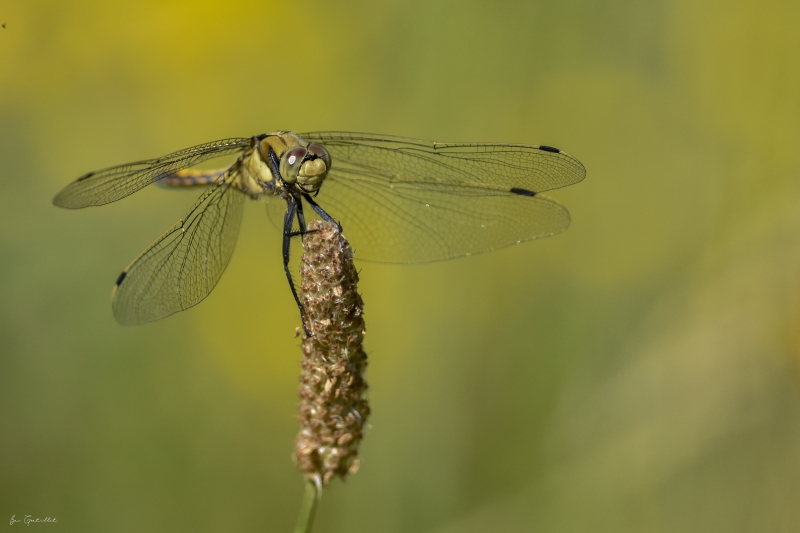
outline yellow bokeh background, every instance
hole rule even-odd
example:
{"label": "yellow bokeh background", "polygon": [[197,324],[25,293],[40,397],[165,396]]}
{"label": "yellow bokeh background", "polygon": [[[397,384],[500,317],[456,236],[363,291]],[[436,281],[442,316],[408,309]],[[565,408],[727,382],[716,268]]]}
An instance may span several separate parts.
{"label": "yellow bokeh background", "polygon": [[797,531],[800,519],[800,178],[800,3],[785,1],[445,1],[379,2],[153,1],[131,2],[0,0],[0,331],[0,517],[54,516],[53,531],[288,531],[293,527],[304,486],[291,461],[300,355],[297,311],[282,273],[279,234],[266,219],[264,206],[249,201],[234,257],[216,289],[202,305],[149,326],[126,328],[114,322],[109,292],[121,268],[185,212],[197,193],[150,188],[110,206],[77,211],[58,210],[50,201],[59,189],[88,170],[161,155],[207,141],[285,129],[365,131],[444,141],[488,141],[554,145],[578,157],[589,171],[584,183],[552,193],[572,214],[572,226],[563,235],[475,257],[422,266],[359,264],[367,320],[371,416],[358,474],[325,489],[314,528],[317,532],[628,531]]}

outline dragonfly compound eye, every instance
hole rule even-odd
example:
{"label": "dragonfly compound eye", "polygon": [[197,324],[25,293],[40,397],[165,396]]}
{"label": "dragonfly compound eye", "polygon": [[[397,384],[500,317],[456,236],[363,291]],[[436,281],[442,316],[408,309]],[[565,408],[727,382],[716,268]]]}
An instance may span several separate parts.
{"label": "dragonfly compound eye", "polygon": [[310,143],[307,147],[307,152],[302,163],[297,179],[297,185],[305,192],[310,193],[314,193],[318,191],[327,174],[330,164],[331,159],[330,155],[326,149],[320,145],[315,143]]}
{"label": "dragonfly compound eye", "polygon": [[308,148],[309,152],[318,158],[320,158],[325,163],[326,171],[330,170],[332,161],[330,154],[325,147],[319,144],[315,143],[309,143]]}
{"label": "dragonfly compound eye", "polygon": [[281,176],[286,183],[295,183],[304,160],[309,152],[305,147],[298,146],[288,150],[282,155],[280,163],[280,172]]}

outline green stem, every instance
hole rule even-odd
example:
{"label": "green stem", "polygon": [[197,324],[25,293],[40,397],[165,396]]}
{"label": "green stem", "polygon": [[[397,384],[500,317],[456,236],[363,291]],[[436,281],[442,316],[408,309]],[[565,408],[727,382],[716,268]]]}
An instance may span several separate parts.
{"label": "green stem", "polygon": [[295,533],[310,533],[312,527],[318,499],[317,485],[312,481],[307,481],[303,500],[298,518],[297,524],[295,529]]}

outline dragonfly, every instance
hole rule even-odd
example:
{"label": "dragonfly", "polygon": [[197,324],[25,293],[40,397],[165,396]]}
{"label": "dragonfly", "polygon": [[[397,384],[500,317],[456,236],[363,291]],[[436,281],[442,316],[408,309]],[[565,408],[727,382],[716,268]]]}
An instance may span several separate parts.
{"label": "dragonfly", "polygon": [[[390,263],[424,263],[472,255],[560,233],[570,225],[568,209],[542,193],[583,181],[587,171],[576,158],[552,146],[491,143],[447,143],[368,133],[279,131],[250,137],[224,139],[187,148],[158,158],[120,165],[85,174],[59,192],[53,201],[56,206],[75,209],[115,202],[155,183],[167,187],[199,187],[203,192],[187,213],[135,258],[116,279],[112,300],[113,315],[121,324],[138,324],[158,320],[198,304],[213,290],[229,261],[238,235],[245,199],[266,199],[270,219],[282,229],[283,267],[306,333],[310,334],[290,269],[291,240],[308,232],[304,204],[318,217],[346,233],[360,260]],[[209,170],[191,168],[207,160],[237,155],[235,162],[225,168]]]}

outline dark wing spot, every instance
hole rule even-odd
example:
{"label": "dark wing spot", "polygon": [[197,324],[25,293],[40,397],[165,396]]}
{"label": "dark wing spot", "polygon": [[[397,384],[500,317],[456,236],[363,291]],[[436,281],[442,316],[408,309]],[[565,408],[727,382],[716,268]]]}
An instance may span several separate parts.
{"label": "dark wing spot", "polygon": [[116,284],[116,286],[120,286],[120,285],[126,277],[127,273],[126,271],[123,271],[119,276],[117,279]]}
{"label": "dark wing spot", "polygon": [[515,188],[517,187],[509,189],[511,193],[526,196],[534,196],[537,194],[536,192],[521,188]]}
{"label": "dark wing spot", "polygon": [[96,172],[94,171],[92,171],[78,178],[76,181],[79,181],[87,179],[93,176]]}
{"label": "dark wing spot", "polygon": [[545,145],[540,145],[539,148],[540,150],[553,153],[560,153],[560,150],[557,148]]}

